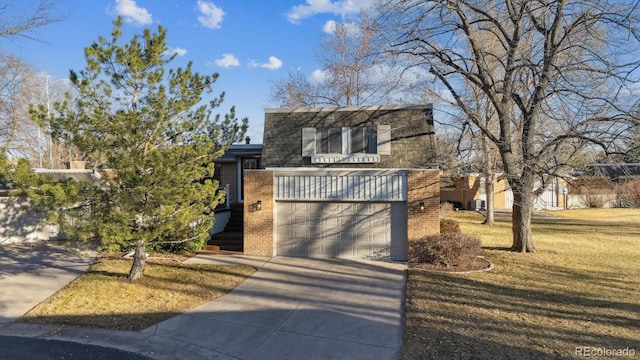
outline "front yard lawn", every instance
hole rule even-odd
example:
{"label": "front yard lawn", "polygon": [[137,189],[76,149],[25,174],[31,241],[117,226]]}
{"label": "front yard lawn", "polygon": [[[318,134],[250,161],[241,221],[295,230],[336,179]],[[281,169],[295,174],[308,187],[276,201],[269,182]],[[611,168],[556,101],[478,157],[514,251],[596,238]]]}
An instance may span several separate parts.
{"label": "front yard lawn", "polygon": [[126,279],[132,260],[108,258],[102,258],[95,262],[88,271],[23,316],[19,321],[32,323],[94,327],[117,330],[128,330],[135,331],[144,329],[199,305],[217,298],[229,292],[253,273],[256,269],[248,266],[219,266],[200,264],[186,264],[164,260],[148,259],[144,278],[131,283]]}
{"label": "front yard lawn", "polygon": [[581,358],[588,352],[592,355],[601,351],[635,353],[631,358],[640,357],[640,209],[587,209],[589,210],[551,212],[534,220],[533,232],[538,254],[522,254],[505,251],[511,244],[511,219],[499,218],[495,227],[481,226],[482,216],[472,212],[457,212],[452,217],[460,222],[463,232],[477,235],[482,239],[483,255],[496,266],[492,271],[472,274],[436,274],[410,268],[408,277],[403,352],[403,359],[528,359]]}

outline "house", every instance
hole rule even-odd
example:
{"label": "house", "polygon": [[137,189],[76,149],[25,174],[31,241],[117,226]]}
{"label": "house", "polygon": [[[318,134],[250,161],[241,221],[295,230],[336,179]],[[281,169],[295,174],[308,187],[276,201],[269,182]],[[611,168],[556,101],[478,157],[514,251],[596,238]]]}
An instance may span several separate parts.
{"label": "house", "polygon": [[439,231],[439,171],[434,167],[435,152],[433,115],[431,105],[414,106],[385,106],[278,109],[266,109],[265,114],[264,136],[259,169],[243,169],[243,186],[241,198],[243,205],[243,254],[258,256],[347,257],[378,259],[407,260],[407,242]]}
{"label": "house", "polygon": [[[441,190],[440,199],[441,203],[448,202],[454,205],[454,208],[470,210],[485,210],[485,206],[487,198],[485,190],[485,185],[486,177],[480,174],[474,173],[462,175],[441,177]],[[567,182],[559,178],[554,178],[539,194],[535,195],[534,204],[534,209],[538,210],[549,209],[558,209],[565,208],[567,201]],[[513,193],[505,176],[501,174],[494,176],[494,191],[493,204],[495,210],[511,210],[513,206]]]}
{"label": "house", "polygon": [[623,163],[621,164],[589,164],[581,171],[574,172],[569,182],[568,191],[568,207],[573,208],[596,207],[620,207],[633,206],[640,201],[639,196],[634,189],[633,185],[640,182],[640,163]]}

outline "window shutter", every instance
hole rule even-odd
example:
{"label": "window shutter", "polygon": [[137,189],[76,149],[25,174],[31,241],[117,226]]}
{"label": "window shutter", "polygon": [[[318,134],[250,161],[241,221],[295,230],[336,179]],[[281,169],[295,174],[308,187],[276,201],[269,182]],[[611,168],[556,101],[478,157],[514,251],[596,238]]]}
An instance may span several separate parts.
{"label": "window shutter", "polygon": [[378,155],[390,155],[391,151],[391,125],[377,125],[377,151]]}
{"label": "window shutter", "polygon": [[316,128],[302,128],[302,157],[309,157],[315,155],[316,145]]}

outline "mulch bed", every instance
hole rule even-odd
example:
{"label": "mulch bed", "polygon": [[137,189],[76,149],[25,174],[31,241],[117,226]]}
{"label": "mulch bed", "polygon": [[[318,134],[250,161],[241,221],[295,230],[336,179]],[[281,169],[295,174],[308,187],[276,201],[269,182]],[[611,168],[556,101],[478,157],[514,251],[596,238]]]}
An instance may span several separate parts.
{"label": "mulch bed", "polygon": [[413,269],[419,269],[432,271],[445,272],[466,272],[487,270],[491,268],[491,263],[483,257],[466,257],[458,259],[452,266],[447,266],[440,264],[416,263],[410,263],[409,266]]}

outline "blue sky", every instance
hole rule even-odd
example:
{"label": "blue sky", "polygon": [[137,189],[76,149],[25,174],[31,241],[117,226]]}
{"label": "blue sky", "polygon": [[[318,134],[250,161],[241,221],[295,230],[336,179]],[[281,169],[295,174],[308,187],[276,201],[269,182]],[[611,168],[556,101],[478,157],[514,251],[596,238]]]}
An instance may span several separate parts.
{"label": "blue sky", "polygon": [[[57,0],[56,13],[68,15],[65,20],[50,25],[31,34],[37,41],[22,38],[0,39],[0,51],[15,55],[38,71],[47,73],[54,79],[67,78],[70,69],[79,70],[85,67],[83,49],[101,36],[109,36],[113,27],[112,20],[121,15],[125,21],[123,40],[127,40],[147,27],[156,30],[159,24],[168,30],[168,46],[179,55],[172,66],[183,66],[189,61],[193,61],[195,70],[204,73],[219,73],[220,77],[214,89],[218,93],[222,91],[226,93],[220,112],[225,114],[231,105],[235,105],[238,117],[249,117],[249,134],[254,144],[262,141],[264,109],[274,106],[269,97],[271,81],[286,78],[288,73],[297,69],[310,76],[319,66],[317,59],[318,46],[333,22],[349,22],[362,8],[372,6],[373,0],[151,0]],[[34,9],[39,0],[12,1],[10,12],[16,14]]]}

